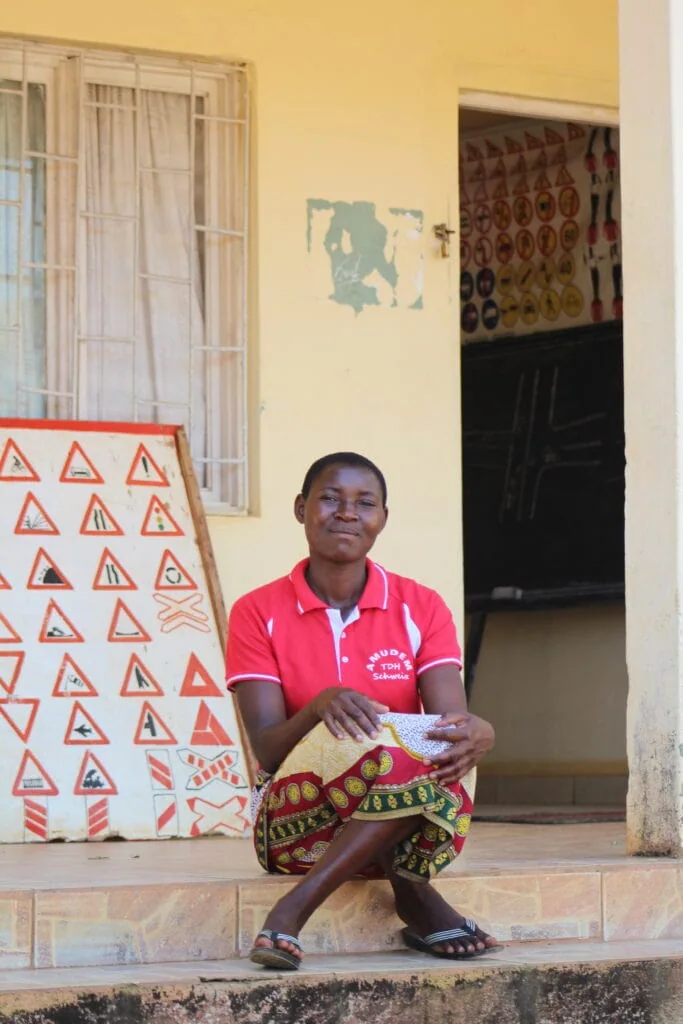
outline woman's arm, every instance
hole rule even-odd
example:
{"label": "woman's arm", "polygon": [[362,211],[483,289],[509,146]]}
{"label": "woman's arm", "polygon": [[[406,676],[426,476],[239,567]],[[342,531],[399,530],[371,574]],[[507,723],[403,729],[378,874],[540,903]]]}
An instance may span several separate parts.
{"label": "woman's arm", "polygon": [[239,710],[247,732],[254,755],[261,766],[268,772],[274,772],[294,747],[319,721],[318,714],[312,702],[288,719],[281,685],[262,680],[245,680],[235,685],[235,694]]}
{"label": "woman's arm", "polygon": [[[235,692],[238,706],[255,757],[266,771],[275,771],[295,746],[313,727],[322,720],[335,738],[349,736],[360,740],[363,735],[376,736],[379,725],[378,713],[385,712],[387,708],[352,690],[336,686],[323,689],[313,701],[289,718],[281,683],[281,674],[270,633],[263,614],[259,612],[252,599],[248,596],[236,602],[231,611],[228,629],[227,662],[226,671],[229,689]],[[308,670],[305,658],[299,669],[302,674]]]}
{"label": "woman's arm", "polygon": [[489,722],[468,713],[464,688],[459,670],[454,664],[444,664],[428,670],[419,677],[419,690],[425,714],[440,714],[443,720],[425,734],[426,738],[450,743],[451,747],[432,759],[434,770],[431,774],[438,782],[450,784],[464,777],[493,747],[495,740],[495,733]]}
{"label": "woman's arm", "polygon": [[425,714],[435,714],[444,715],[453,713],[467,715],[467,702],[464,688],[459,670],[455,664],[443,664],[427,670],[419,677],[418,684],[421,701]]}
{"label": "woman's arm", "polygon": [[378,736],[379,721],[378,714],[387,711],[387,707],[376,702],[355,691],[340,687],[329,687],[319,693],[316,698],[288,719],[283,693],[280,685],[262,680],[245,680],[235,685],[237,703],[255,756],[261,766],[268,772],[274,772],[295,746],[314,726],[323,721],[333,736],[338,739],[348,736],[359,741],[365,735],[373,737]]}

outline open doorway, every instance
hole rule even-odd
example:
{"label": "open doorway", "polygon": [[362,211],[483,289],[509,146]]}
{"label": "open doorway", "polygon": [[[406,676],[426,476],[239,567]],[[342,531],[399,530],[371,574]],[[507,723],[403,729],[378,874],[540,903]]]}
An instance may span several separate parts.
{"label": "open doorway", "polygon": [[495,723],[498,746],[479,774],[479,815],[499,820],[614,820],[624,816],[627,782],[625,713],[627,694],[624,610],[624,452],[621,259],[618,127],[568,116],[559,108],[543,116],[472,107],[460,107],[460,268],[463,440],[463,511],[467,629],[466,679],[472,710]]}

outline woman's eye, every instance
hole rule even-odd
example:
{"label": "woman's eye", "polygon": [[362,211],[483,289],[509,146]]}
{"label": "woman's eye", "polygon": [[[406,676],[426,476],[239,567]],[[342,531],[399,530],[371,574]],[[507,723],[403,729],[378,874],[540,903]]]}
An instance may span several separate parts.
{"label": "woman's eye", "polygon": [[337,499],[336,496],[330,495],[322,495],[321,497],[321,501],[326,502],[331,502],[336,503]]}
{"label": "woman's eye", "polygon": [[358,503],[364,507],[372,508],[376,507],[376,503],[369,499],[363,499]]}

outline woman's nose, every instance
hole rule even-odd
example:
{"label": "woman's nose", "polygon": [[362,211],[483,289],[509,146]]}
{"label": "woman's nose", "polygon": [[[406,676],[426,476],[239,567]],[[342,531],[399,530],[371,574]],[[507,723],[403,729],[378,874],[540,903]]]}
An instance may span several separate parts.
{"label": "woman's nose", "polygon": [[340,501],[336,511],[337,516],[344,519],[353,519],[357,518],[357,513],[354,504],[350,501],[346,502]]}

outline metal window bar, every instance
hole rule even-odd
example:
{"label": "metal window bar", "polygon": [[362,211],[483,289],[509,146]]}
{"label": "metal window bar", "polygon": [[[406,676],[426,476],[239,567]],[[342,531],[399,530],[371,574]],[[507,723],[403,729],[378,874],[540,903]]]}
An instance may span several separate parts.
{"label": "metal window bar", "polygon": [[[19,373],[23,375],[25,365],[23,280],[24,274],[23,262],[25,257],[24,248],[25,241],[24,218],[26,163],[24,154],[27,148],[28,138],[28,91],[27,58],[25,49],[22,53],[21,123],[21,137],[20,146],[21,158],[19,174],[18,247],[17,288],[17,312]],[[20,389],[18,410],[20,415],[25,415],[27,405],[23,399],[25,392]]]}
{"label": "metal window bar", "polygon": [[82,338],[81,331],[87,324],[87,288],[83,287],[82,277],[85,260],[86,245],[85,224],[79,216],[80,208],[85,206],[86,185],[84,152],[86,135],[85,112],[85,86],[84,61],[81,53],[78,58],[78,74],[77,151],[79,155],[77,173],[75,240],[75,257],[78,270],[75,276],[75,306],[73,317],[75,336],[73,346],[74,415],[82,419],[87,409],[87,361],[89,353],[87,342]]}
{"label": "metal window bar", "polygon": [[[190,437],[203,428],[193,402],[195,360],[201,357],[206,427],[202,450],[194,445],[194,460],[198,467],[207,467],[205,498],[226,512],[245,512],[248,491],[247,376],[247,300],[249,181],[249,97],[243,65],[210,66],[196,61],[140,59],[48,44],[31,44],[5,40],[0,56],[16,66],[21,59],[21,80],[15,89],[0,87],[1,95],[21,96],[21,157],[18,200],[0,200],[0,205],[17,209],[18,224],[16,282],[17,324],[6,329],[17,337],[17,356],[19,415],[27,414],[27,395],[40,395],[60,400],[56,413],[74,418],[89,415],[87,363],[90,345],[120,343],[133,346],[141,343],[139,318],[140,282],[146,279],[187,285],[189,310],[188,346],[191,369],[188,378],[188,426]],[[140,271],[141,206],[140,181],[142,173],[174,173],[174,169],[148,167],[141,164],[140,131],[147,76],[151,76],[149,87],[153,92],[161,75],[170,79],[164,90],[189,96],[190,166],[187,172],[189,193],[190,277],[185,280]],[[132,223],[135,236],[132,273],[134,277],[133,337],[109,337],[88,330],[86,223],[105,220]],[[48,289],[50,274],[73,273],[71,389],[36,387],[26,379],[25,272],[43,271]],[[135,215],[105,215],[87,208],[85,172],[86,113],[92,107],[129,111],[135,119]],[[35,159],[76,167],[76,207],[74,221],[74,262],[52,249],[42,261],[29,258],[26,236],[27,167]],[[232,239],[239,244],[241,263],[233,280],[241,289],[242,312],[227,345],[218,343],[227,337],[222,308],[209,309],[209,295],[203,295],[204,332],[196,339],[193,303],[201,288],[197,243],[199,234]],[[234,126],[243,132],[242,167],[232,166],[220,146],[206,147],[203,163],[208,174],[221,190],[237,174],[242,178],[242,231],[212,223],[217,217],[208,213],[209,188],[205,186],[204,223],[199,223],[195,201],[197,126],[200,122],[210,128]],[[56,87],[49,70],[72,59],[75,76],[76,157],[58,152],[59,146],[49,144],[49,130],[44,153],[29,147],[29,89],[34,81],[46,83],[48,119],[55,118]],[[112,74],[118,79],[117,87],[127,88],[133,74],[134,104],[93,103],[86,93],[87,83],[113,84]],[[230,388],[238,404],[239,436],[233,415],[221,424],[221,402],[214,402],[213,392],[222,393],[225,372],[232,374]],[[134,406],[184,407],[177,402],[147,402],[138,395],[134,376]],[[239,357],[233,369],[215,368],[209,357]],[[225,104],[220,111],[210,105],[221,85],[225,90]],[[220,470],[222,466],[239,467],[243,471],[222,481]],[[103,387],[104,360],[99,358],[99,386]],[[213,259],[210,245],[204,249],[207,266]],[[47,229],[50,233],[50,205],[47,201]],[[245,116],[230,116],[231,110],[245,112]],[[197,98],[201,97],[205,105],[198,109]],[[64,407],[63,399],[70,399],[70,409]],[[236,149],[229,157],[239,160]]]}
{"label": "metal window bar", "polygon": [[135,73],[134,109],[133,113],[134,125],[135,183],[135,221],[133,245],[133,332],[135,339],[135,347],[133,353],[133,408],[136,421],[138,409],[137,394],[137,350],[140,343],[139,330],[139,305],[141,297],[140,284],[140,250],[141,240],[140,221],[142,205],[140,168],[141,158],[141,128],[142,114],[141,91],[141,75],[139,63],[135,62]]}
{"label": "metal window bar", "polygon": [[250,97],[245,76],[242,80],[245,93],[245,109],[247,122],[245,126],[243,142],[243,225],[242,254],[242,329],[241,342],[243,353],[241,362],[242,382],[242,449],[244,460],[244,469],[241,482],[240,506],[247,510],[249,490],[249,464],[247,456],[249,451],[248,414],[247,346],[248,342],[248,265],[249,255],[248,236],[250,215],[250,135],[249,131]]}
{"label": "metal window bar", "polygon": [[219,124],[242,125],[246,125],[247,123],[246,119],[242,118],[235,118],[215,115],[196,113],[194,118],[199,121],[206,120]]}
{"label": "metal window bar", "polygon": [[[193,300],[200,283],[196,280],[198,256],[195,252],[195,240],[194,227],[196,220],[196,155],[195,151],[196,139],[195,119],[194,117],[196,101],[196,79],[194,67],[190,68],[190,94],[188,108],[189,154],[188,229],[187,250],[189,257],[188,316],[189,335],[188,344],[189,367],[188,382],[188,432],[191,452],[195,426],[195,411],[193,407],[193,333],[194,327]],[[209,382],[204,382],[205,399],[208,403],[210,396]],[[200,487],[206,488],[206,480],[198,473]],[[204,336],[207,329],[206,315],[204,311]],[[206,310],[206,297],[204,293],[203,309]]]}
{"label": "metal window bar", "polygon": [[71,157],[54,153],[26,150],[24,154],[25,157],[37,158],[42,160],[66,163],[77,164],[79,162],[77,157]]}

